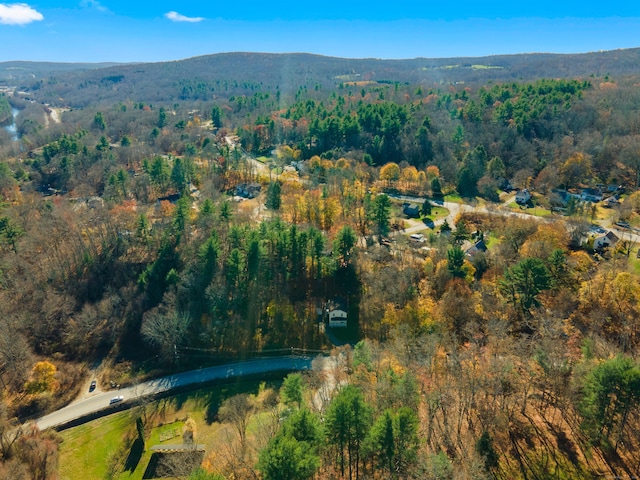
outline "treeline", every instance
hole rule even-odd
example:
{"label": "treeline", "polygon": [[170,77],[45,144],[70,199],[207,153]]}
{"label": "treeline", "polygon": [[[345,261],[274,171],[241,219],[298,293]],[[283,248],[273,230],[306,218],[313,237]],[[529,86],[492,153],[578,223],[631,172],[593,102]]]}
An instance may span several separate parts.
{"label": "treeline", "polygon": [[[456,88],[428,90],[396,84],[392,86],[366,86],[361,89],[345,86],[325,100],[306,99],[270,116],[258,115],[253,125],[244,125],[238,132],[245,148],[259,154],[267,152],[276,144],[286,143],[299,150],[303,158],[319,155],[329,158],[352,155],[373,165],[405,162],[421,170],[431,163],[438,166],[446,183],[457,185],[461,176],[471,174],[471,189],[462,193],[469,196],[478,193],[477,183],[487,174],[487,163],[492,158],[498,158],[504,166],[501,179],[515,178],[521,183],[548,165],[558,162],[557,144],[575,131],[584,131],[584,126],[576,126],[572,106],[582,103],[583,92],[591,90],[590,83],[583,81],[544,80],[533,83],[496,85],[489,89]],[[495,179],[487,177],[482,191],[498,190]],[[482,150],[482,158],[468,159],[469,155]]]}
{"label": "treeline", "polygon": [[[636,185],[638,166],[634,152],[636,147],[634,114],[637,110],[637,92],[631,79],[593,78],[587,80],[542,80],[531,83],[512,83],[487,86],[455,86],[432,88],[399,84],[341,84],[341,88],[330,93],[322,89],[299,88],[291,105],[279,92],[256,91],[248,95],[235,95],[216,101],[185,101],[172,105],[131,102],[100,110],[104,117],[104,129],[89,128],[88,149],[95,156],[94,147],[101,143],[100,149],[135,168],[143,159],[156,153],[181,155],[209,145],[202,153],[212,159],[218,154],[213,136],[237,132],[245,149],[259,155],[270,154],[278,145],[287,144],[304,160],[316,155],[329,159],[350,158],[380,167],[389,162],[424,169],[429,165],[437,165],[442,182],[465,196],[479,195],[495,200],[499,187],[508,180],[513,187],[535,189],[545,195],[553,188],[611,184]],[[23,144],[33,148],[45,145],[53,139],[44,126],[44,115],[41,110],[37,120],[25,110],[19,115],[18,124]],[[86,123],[96,111],[78,110],[64,113],[66,125]],[[55,124],[55,132],[65,131],[65,126]],[[66,127],[66,134],[74,136],[77,132]],[[219,130],[202,130],[207,124]],[[97,178],[94,188],[102,189]],[[42,183],[56,182],[55,177]],[[578,155],[584,160],[574,162]]]}

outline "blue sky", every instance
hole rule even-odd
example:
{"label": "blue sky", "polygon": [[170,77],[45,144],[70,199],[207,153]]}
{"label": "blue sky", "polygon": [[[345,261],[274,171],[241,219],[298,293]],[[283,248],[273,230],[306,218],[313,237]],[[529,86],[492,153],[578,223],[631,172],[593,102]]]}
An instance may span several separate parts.
{"label": "blue sky", "polygon": [[520,7],[523,2],[486,2],[461,0],[454,2],[423,0],[419,2],[366,0],[264,1],[194,1],[184,2],[165,0],[150,2],[107,0],[36,1],[29,3],[4,3],[0,2],[0,61],[25,60],[68,62],[137,61],[157,61],[174,60],[206,54],[237,51],[272,52],[305,52],[352,58],[398,58],[476,56],[530,52],[576,53],[640,46],[640,3],[567,1],[539,0]]}

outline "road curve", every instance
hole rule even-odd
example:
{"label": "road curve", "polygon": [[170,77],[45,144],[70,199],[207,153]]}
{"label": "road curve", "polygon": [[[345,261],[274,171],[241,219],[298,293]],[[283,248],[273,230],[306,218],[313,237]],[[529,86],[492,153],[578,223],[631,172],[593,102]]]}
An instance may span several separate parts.
{"label": "road curve", "polygon": [[[97,394],[91,397],[73,403],[59,410],[38,419],[34,422],[40,430],[61,426],[85,417],[89,417],[100,412],[106,414],[134,404],[136,400],[166,392],[182,387],[211,381],[278,371],[286,371],[307,370],[311,368],[312,357],[303,357],[287,356],[240,362],[185,372],[164,377],[140,383],[136,385],[107,392]],[[110,405],[110,399],[119,395],[123,396],[123,401],[116,405]]]}

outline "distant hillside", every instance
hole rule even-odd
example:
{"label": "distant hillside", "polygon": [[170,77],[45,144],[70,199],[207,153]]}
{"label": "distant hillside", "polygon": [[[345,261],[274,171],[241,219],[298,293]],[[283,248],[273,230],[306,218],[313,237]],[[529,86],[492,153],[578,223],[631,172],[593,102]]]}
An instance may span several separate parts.
{"label": "distant hillside", "polygon": [[[294,92],[300,87],[315,88],[334,87],[340,83],[358,81],[394,82],[430,85],[457,83],[484,83],[488,81],[534,80],[539,78],[582,77],[592,75],[623,75],[640,73],[640,48],[581,54],[528,54],[440,59],[419,58],[404,60],[357,59],[336,58],[307,54],[228,53],[204,56],[171,62],[117,65],[106,68],[97,68],[84,64],[33,64],[31,72],[41,65],[41,72],[47,71],[47,82],[42,79],[22,83],[21,88],[33,91],[34,97],[42,101],[79,107],[102,102],[111,103],[128,99],[136,101],[163,102],[186,100],[209,100],[217,96],[226,97],[258,91],[280,91],[285,94]],[[0,64],[0,71],[20,66]]]}
{"label": "distant hillside", "polygon": [[48,78],[50,75],[62,72],[78,72],[93,69],[97,69],[106,68],[121,64],[113,62],[97,63],[64,63],[42,62],[16,61],[10,61],[6,62],[0,62],[0,83],[8,83],[12,85],[17,81],[24,81],[27,79],[33,79]]}

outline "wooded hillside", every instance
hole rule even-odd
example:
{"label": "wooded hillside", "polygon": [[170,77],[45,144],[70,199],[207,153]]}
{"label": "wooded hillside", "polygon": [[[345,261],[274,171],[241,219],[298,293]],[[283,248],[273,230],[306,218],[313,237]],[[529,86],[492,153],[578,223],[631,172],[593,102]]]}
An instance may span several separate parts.
{"label": "wooded hillside", "polygon": [[[336,353],[336,380],[321,406],[312,402],[326,379],[319,374],[299,379],[302,397],[259,438],[252,455],[243,448],[216,473],[231,478],[277,478],[274,460],[291,462],[298,478],[597,478],[610,475],[640,475],[638,421],[640,393],[638,229],[640,225],[640,75],[633,62],[638,50],[576,56],[519,56],[469,60],[474,65],[500,65],[502,69],[481,69],[419,59],[408,61],[345,60],[302,55],[229,54],[161,64],[130,65],[51,76],[20,87],[8,100],[18,109],[18,143],[0,132],[0,380],[4,392],[0,460],[14,478],[33,478],[42,452],[54,460],[58,447],[55,434],[16,430],[13,426],[71,401],[83,388],[91,365],[102,364],[101,388],[167,372],[297,349],[330,352],[338,344],[352,344]],[[348,327],[332,327],[326,315],[334,304],[342,304]],[[300,436],[295,422],[315,424],[309,437]],[[54,478],[56,463],[50,461],[41,478]]]}

